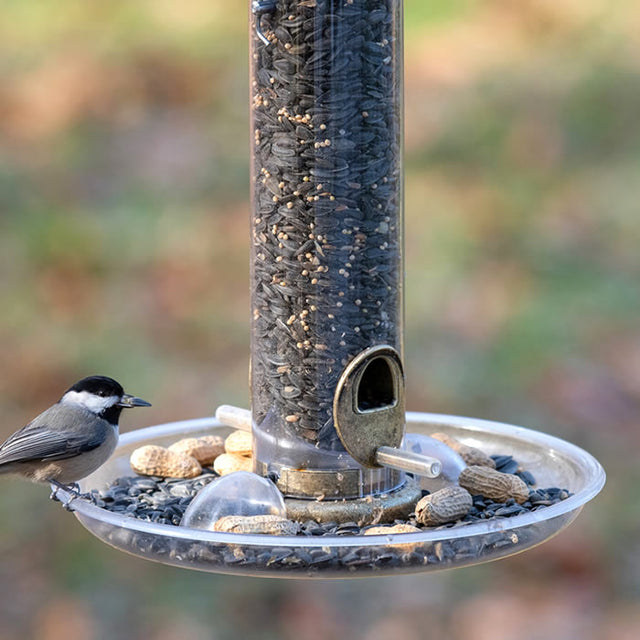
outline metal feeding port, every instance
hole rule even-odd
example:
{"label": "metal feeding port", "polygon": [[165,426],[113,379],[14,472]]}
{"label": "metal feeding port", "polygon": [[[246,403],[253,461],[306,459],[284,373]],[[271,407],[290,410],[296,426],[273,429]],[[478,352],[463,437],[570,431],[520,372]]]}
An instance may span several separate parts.
{"label": "metal feeding port", "polygon": [[404,378],[400,357],[395,350],[387,346],[378,346],[365,350],[353,359],[345,369],[338,382],[334,397],[333,412],[334,425],[342,443],[353,458],[360,464],[367,467],[376,467],[381,465],[376,454],[381,446],[400,447],[404,434],[405,411]]}
{"label": "metal feeding port", "polygon": [[253,575],[320,577],[406,573],[465,566],[504,557],[535,546],[567,526],[605,483],[602,468],[588,453],[559,439],[515,426],[467,418],[406,413],[403,356],[403,109],[402,0],[253,0],[250,19],[251,131],[251,411],[222,405],[213,417],[161,425],[124,435],[112,459],[81,483],[81,495],[60,489],[55,493],[92,533],[114,547],[151,560],[200,570]]}

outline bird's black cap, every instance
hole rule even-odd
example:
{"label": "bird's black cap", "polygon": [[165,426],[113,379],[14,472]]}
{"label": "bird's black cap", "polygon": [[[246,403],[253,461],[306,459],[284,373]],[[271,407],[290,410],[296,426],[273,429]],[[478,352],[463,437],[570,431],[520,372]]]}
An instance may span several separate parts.
{"label": "bird's black cap", "polygon": [[103,376],[90,376],[82,379],[77,382],[66,391],[73,391],[80,392],[85,391],[96,395],[105,397],[112,396],[121,396],[125,393],[123,387],[115,380],[109,377]]}

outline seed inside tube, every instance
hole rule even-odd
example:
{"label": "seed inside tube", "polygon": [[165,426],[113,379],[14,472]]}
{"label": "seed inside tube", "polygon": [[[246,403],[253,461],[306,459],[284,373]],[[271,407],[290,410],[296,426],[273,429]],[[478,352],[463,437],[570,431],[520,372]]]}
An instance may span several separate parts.
{"label": "seed inside tube", "polygon": [[[349,1],[332,5],[331,12],[318,11],[319,3],[279,0],[276,11],[264,17],[262,27],[272,44],[254,43],[252,67],[252,130],[259,133],[253,142],[253,173],[266,181],[253,180],[252,306],[260,311],[253,319],[252,401],[257,425],[273,409],[303,438],[321,447],[331,443],[323,441],[322,428],[332,416],[333,395],[342,370],[339,366],[373,344],[388,344],[399,349],[402,318],[399,221],[401,200],[401,109],[398,100],[401,76],[401,59],[386,60],[392,50],[379,44],[396,41],[399,8],[386,0],[370,0],[364,7]],[[390,218],[389,230],[382,235],[382,219]],[[300,390],[300,395],[292,398],[288,386]],[[310,311],[319,317],[302,322]],[[349,56],[337,55],[335,51],[349,51]],[[278,373],[284,362],[289,370]]]}

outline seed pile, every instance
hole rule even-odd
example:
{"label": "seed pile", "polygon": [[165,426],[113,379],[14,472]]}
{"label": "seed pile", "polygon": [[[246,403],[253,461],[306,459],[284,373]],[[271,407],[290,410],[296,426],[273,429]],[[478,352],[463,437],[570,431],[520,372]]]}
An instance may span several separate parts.
{"label": "seed pile", "polygon": [[[102,508],[150,522],[178,525],[185,510],[198,492],[219,475],[204,467],[201,476],[189,479],[131,476],[124,476],[115,480],[110,486],[102,490],[93,490],[83,496]],[[535,484],[535,479],[529,471],[516,471],[517,475],[530,487],[529,498],[520,505],[512,498],[501,502],[479,495],[473,496],[473,505],[467,515],[459,521],[447,524],[447,527],[460,526],[493,517],[509,517],[544,507],[566,499],[570,494],[565,490],[553,487],[544,489],[531,487]],[[356,523],[338,524],[309,522],[301,524],[300,534],[305,535],[326,535],[345,534],[345,526],[351,535],[358,535],[365,532],[368,527],[360,527]],[[518,468],[518,463],[510,456],[491,456],[497,464],[497,470],[506,473],[511,473]],[[413,513],[407,521],[398,520],[396,524],[407,523],[422,529],[432,529],[418,523]]]}
{"label": "seed pile", "polygon": [[267,46],[255,35],[252,52],[253,196],[252,259],[253,355],[253,411],[259,425],[269,410],[284,418],[297,435],[328,449],[337,446],[331,408],[336,385],[342,369],[359,351],[376,344],[388,344],[400,350],[401,300],[401,63],[399,36],[401,3],[391,0],[280,0],[275,10],[260,17],[260,28],[270,42]]}

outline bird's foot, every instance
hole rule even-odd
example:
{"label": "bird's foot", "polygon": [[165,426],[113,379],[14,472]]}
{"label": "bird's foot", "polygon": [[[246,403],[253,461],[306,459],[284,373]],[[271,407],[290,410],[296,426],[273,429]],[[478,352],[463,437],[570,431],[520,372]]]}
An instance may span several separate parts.
{"label": "bird's foot", "polygon": [[[62,506],[68,511],[72,511],[71,502],[81,496],[79,485],[77,483],[63,484],[56,480],[50,480],[50,484],[54,487],[49,498],[52,500],[61,502]],[[58,490],[62,490],[72,495],[70,498],[66,500],[61,499],[58,495]]]}
{"label": "bird's foot", "polygon": [[67,491],[73,493],[77,496],[81,495],[80,485],[76,482],[72,482],[67,485],[66,486]]}

